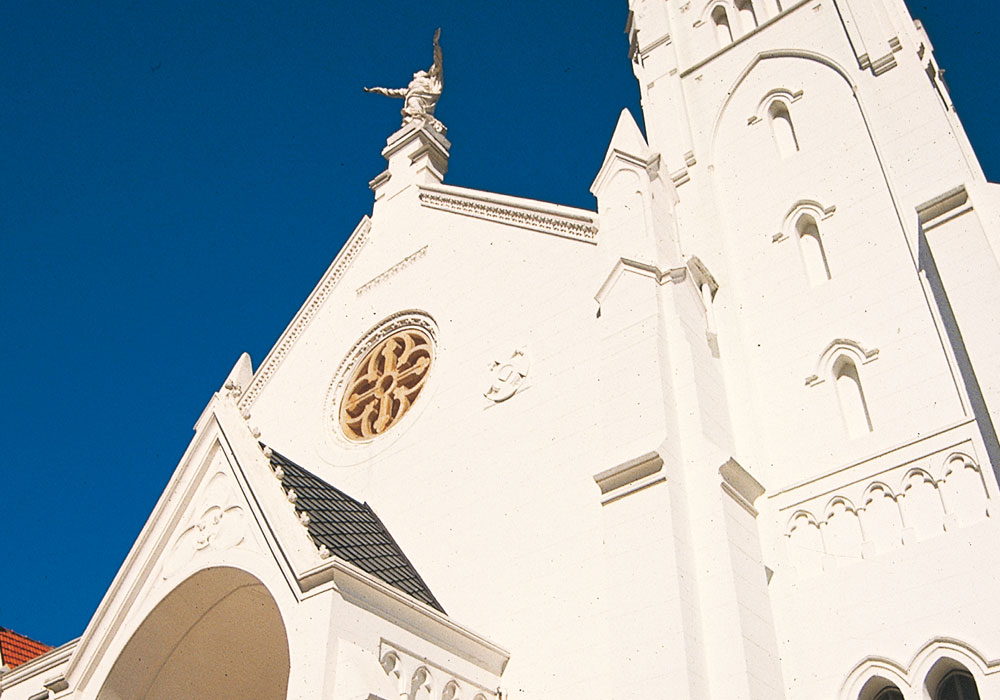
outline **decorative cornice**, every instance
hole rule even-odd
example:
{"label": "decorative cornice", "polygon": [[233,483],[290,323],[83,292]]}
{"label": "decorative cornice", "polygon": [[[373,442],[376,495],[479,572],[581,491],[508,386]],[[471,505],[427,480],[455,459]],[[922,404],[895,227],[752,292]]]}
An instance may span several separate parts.
{"label": "decorative cornice", "polygon": [[364,294],[407,267],[417,260],[423,257],[427,253],[428,245],[426,245],[410,255],[364,284],[356,290],[356,295],[360,296]]}
{"label": "decorative cornice", "polygon": [[240,400],[238,405],[240,409],[247,409],[252,405],[297,340],[329,296],[368,239],[372,221],[366,215],[356,228],[325,274],[320,283],[294,318],[277,343],[262,363],[252,381]]}
{"label": "decorative cornice", "polygon": [[511,198],[464,189],[423,186],[419,196],[422,206],[510,225],[531,230],[595,244],[598,231],[596,214],[582,210],[574,210],[556,205],[548,205],[530,200]]}

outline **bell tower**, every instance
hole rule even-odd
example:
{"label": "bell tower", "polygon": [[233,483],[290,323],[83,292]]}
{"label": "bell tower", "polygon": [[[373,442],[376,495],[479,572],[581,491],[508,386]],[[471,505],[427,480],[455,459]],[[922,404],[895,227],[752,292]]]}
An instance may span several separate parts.
{"label": "bell tower", "polygon": [[[1000,424],[1000,376],[990,351],[1000,333],[998,241],[1000,194],[984,178],[941,77],[928,35],[899,0],[630,0],[626,29],[634,74],[639,84],[649,149],[675,186],[674,233],[683,259],[696,258],[717,285],[703,300],[710,318],[732,419],[736,461],[765,489],[755,505],[772,606],[789,698],[830,696],[853,664],[870,655],[909,660],[920,644],[947,631],[900,608],[898,594],[904,587],[935,585],[924,558],[927,548],[995,526],[999,454],[995,426]],[[953,616],[949,629],[971,633],[975,620],[958,611],[975,599],[976,560],[957,558],[953,565],[969,574],[940,614]],[[890,610],[877,621],[843,600],[846,582],[865,580],[863,595]],[[824,619],[823,641],[816,639],[814,612],[840,609],[837,619]]]}

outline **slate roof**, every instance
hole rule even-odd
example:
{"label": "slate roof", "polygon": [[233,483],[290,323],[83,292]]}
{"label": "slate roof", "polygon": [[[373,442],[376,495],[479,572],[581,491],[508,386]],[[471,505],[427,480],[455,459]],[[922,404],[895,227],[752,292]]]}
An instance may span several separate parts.
{"label": "slate roof", "polygon": [[51,650],[51,646],[36,641],[5,628],[0,627],[0,665],[5,665],[11,669]]}
{"label": "slate roof", "polygon": [[283,487],[301,518],[303,512],[308,514],[308,532],[317,547],[325,547],[331,554],[357,566],[388,584],[444,613],[442,607],[371,507],[354,499],[285,457],[271,450],[270,462]]}

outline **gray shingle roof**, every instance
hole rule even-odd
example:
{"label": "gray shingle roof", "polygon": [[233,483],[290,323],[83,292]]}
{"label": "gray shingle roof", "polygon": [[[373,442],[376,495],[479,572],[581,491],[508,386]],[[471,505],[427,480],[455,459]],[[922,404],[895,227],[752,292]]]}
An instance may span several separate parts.
{"label": "gray shingle roof", "polygon": [[308,532],[317,547],[324,546],[334,555],[377,577],[386,583],[443,612],[443,608],[380,520],[368,504],[359,502],[273,450],[270,454],[271,466],[280,477],[281,484],[287,495],[291,489],[295,494],[294,506],[298,514],[308,513]]}

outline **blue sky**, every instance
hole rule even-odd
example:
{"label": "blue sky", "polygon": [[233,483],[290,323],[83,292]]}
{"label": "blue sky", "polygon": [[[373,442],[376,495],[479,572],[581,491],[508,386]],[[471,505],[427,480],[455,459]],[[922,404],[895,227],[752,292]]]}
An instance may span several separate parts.
{"label": "blue sky", "polygon": [[[447,183],[593,208],[590,187],[621,107],[639,108],[623,35],[626,0],[478,3],[465,1],[382,2],[54,2],[39,0],[0,6],[0,231],[0,309],[6,340],[3,346],[3,553],[0,559],[0,624],[56,645],[81,633],[189,441],[193,423],[242,350],[260,362],[372,201],[367,182],[384,168],[380,150],[399,121],[399,102],[362,93],[362,85],[400,86],[429,62],[433,28],[443,26],[446,90],[436,113],[448,126],[453,147]],[[939,0],[910,7],[926,23],[961,116],[991,180],[1000,178],[995,118],[1000,103],[994,42],[986,28],[1000,20],[1000,9],[979,2]]]}

